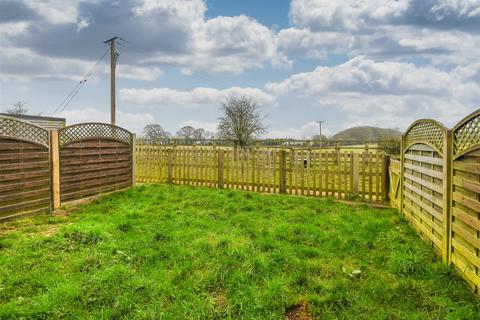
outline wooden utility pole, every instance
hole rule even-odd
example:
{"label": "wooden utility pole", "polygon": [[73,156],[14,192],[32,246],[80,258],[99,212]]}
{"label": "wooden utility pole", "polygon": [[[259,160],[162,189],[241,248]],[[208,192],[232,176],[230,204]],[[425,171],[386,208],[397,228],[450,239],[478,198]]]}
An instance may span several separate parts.
{"label": "wooden utility pole", "polygon": [[111,78],[110,82],[111,82],[110,86],[111,104],[111,124],[114,125],[116,124],[116,107],[115,86],[115,75],[116,61],[117,55],[115,51],[115,41],[119,38],[116,36],[104,42],[105,43],[110,45]]}

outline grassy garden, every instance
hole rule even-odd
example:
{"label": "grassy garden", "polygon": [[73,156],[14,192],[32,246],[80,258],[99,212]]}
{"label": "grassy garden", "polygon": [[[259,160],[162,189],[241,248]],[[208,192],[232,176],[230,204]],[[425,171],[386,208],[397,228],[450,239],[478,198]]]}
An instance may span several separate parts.
{"label": "grassy garden", "polygon": [[0,225],[0,319],[255,319],[409,319],[480,319],[480,303],[453,269],[443,266],[431,248],[391,209],[372,209],[362,205],[349,206],[327,199],[270,195],[196,187],[161,185],[145,185],[128,191],[109,195],[77,208],[64,208],[64,214],[23,219]]}

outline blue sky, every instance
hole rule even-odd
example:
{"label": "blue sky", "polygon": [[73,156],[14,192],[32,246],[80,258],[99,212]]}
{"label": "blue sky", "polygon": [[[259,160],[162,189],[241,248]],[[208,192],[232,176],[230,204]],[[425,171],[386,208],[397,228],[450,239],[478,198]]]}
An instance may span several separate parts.
{"label": "blue sky", "polygon": [[310,138],[318,130],[314,120],[325,120],[325,129],[328,135],[357,124],[404,129],[417,118],[435,118],[450,126],[480,106],[480,0],[337,0],[296,0],[292,1],[270,0],[125,0],[121,1],[105,0],[0,0],[0,109],[4,109],[17,101],[26,101],[31,113],[62,116],[70,123],[109,120],[109,72],[107,56],[65,110],[55,113],[55,109],[106,49],[103,41],[117,34],[124,39],[118,48],[117,87],[118,124],[138,133],[149,123],[158,123],[173,134],[184,124],[214,130],[219,116],[218,106],[230,95],[247,95],[262,105],[268,127],[267,136],[280,137]]}

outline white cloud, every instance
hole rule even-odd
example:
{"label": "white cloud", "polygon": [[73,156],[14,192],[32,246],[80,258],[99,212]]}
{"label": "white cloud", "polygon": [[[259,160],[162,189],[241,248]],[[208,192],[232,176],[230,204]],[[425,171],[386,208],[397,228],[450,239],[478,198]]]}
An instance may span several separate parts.
{"label": "white cloud", "polygon": [[22,21],[20,22],[12,22],[4,23],[0,24],[1,25],[0,32],[0,40],[2,41],[7,38],[16,36],[25,32],[29,25],[29,23],[27,22]]}
{"label": "white cloud", "polygon": [[167,107],[172,106],[195,107],[202,105],[218,107],[220,103],[224,102],[229,96],[246,96],[250,97],[263,106],[275,105],[275,97],[256,88],[250,88],[234,87],[222,90],[211,88],[198,87],[190,91],[183,91],[167,88],[143,89],[124,89],[120,90],[120,97],[123,103],[141,106],[152,106]]}
{"label": "white cloud", "polygon": [[195,21],[200,22],[203,18],[204,14],[206,10],[206,6],[203,0],[143,0],[142,4],[133,8],[132,11],[139,16],[143,16],[160,12],[164,13],[166,12],[170,15],[178,17],[180,20]]}
{"label": "white cloud", "polygon": [[436,20],[442,20],[449,16],[462,17],[468,17],[468,18],[480,16],[480,2],[476,0],[439,0],[430,10],[435,16]]}
{"label": "white cloud", "polygon": [[[67,119],[67,125],[89,122],[97,122],[110,123],[110,114],[100,110],[92,108],[86,108],[88,109],[76,110],[66,110],[54,116],[63,117]],[[135,133],[140,134],[145,126],[155,122],[154,116],[148,113],[140,114],[117,111],[116,119],[117,121],[117,125]]]}
{"label": "white cloud", "polygon": [[294,25],[302,27],[307,27],[314,30],[329,28],[353,30],[357,30],[365,27],[369,24],[386,21],[390,19],[399,17],[407,11],[410,1],[408,0],[372,0],[368,1],[348,0],[338,0],[334,1],[328,0],[292,0],[289,16]]}
{"label": "white cloud", "polygon": [[25,3],[30,7],[30,8],[53,24],[58,24],[71,23],[76,21],[77,13],[77,7],[81,0],[70,0],[66,2],[62,0],[30,0]]}
{"label": "white cloud", "polygon": [[[26,80],[37,79],[65,79],[79,81],[85,74],[91,70],[94,65],[93,61],[89,62],[75,59],[57,58],[46,57],[39,55],[27,48],[10,47],[6,46],[0,50],[0,71],[1,69],[0,79]],[[130,65],[119,64],[117,67],[117,77],[138,80],[151,81],[157,79],[163,72],[157,67],[141,67]],[[96,68],[93,75],[109,75],[110,69],[108,66],[104,65]]]}
{"label": "white cloud", "polygon": [[279,83],[267,83],[267,90],[277,93],[293,92],[299,94],[312,95],[339,92],[360,92],[367,94],[440,94],[450,90],[453,80],[448,73],[429,67],[417,68],[413,63],[387,62],[378,63],[364,57],[357,57],[345,63],[334,67],[327,67],[319,66],[314,71],[292,75],[291,77]]}
{"label": "white cloud", "polygon": [[156,79],[163,74],[160,68],[156,67],[138,67],[129,65],[119,64],[116,70],[116,75],[121,78],[131,79],[135,80],[152,81]]}
{"label": "white cloud", "polygon": [[0,52],[0,69],[1,71],[0,78],[5,79],[23,80],[49,78],[59,78],[80,81],[80,77],[92,66],[87,62],[71,59],[43,57],[39,55],[27,48],[21,48],[4,46]]}
{"label": "white cloud", "polygon": [[91,21],[88,17],[83,17],[81,18],[80,18],[77,24],[77,32],[81,31],[82,29],[90,27]]}
{"label": "white cloud", "polygon": [[326,32],[316,33],[308,29],[286,28],[288,29],[283,29],[278,32],[278,43],[280,48],[287,54],[295,54],[304,55],[309,58],[314,58],[323,60],[326,59],[328,54],[341,54],[350,50],[354,43],[354,37],[346,33],[336,32]]}
{"label": "white cloud", "polygon": [[262,68],[265,63],[269,62],[275,67],[290,67],[292,62],[278,51],[276,35],[268,28],[247,16],[241,15],[232,17],[221,16],[197,23],[197,26],[194,31],[190,50],[184,54],[167,55],[163,54],[157,54],[142,61],[148,63],[171,64],[181,66],[185,74],[191,73],[192,70],[205,70],[215,73],[224,73],[237,74],[242,73],[245,69]]}
{"label": "white cloud", "polygon": [[[153,72],[146,76],[141,70],[151,68],[159,68],[164,65],[179,67],[185,75],[199,70],[214,73],[240,74],[248,69],[261,68],[269,64],[275,67],[290,67],[291,61],[278,50],[276,33],[257,21],[244,15],[230,17],[220,16],[208,19],[205,17],[206,5],[203,0],[149,0],[103,1],[77,0],[66,3],[61,1],[51,0],[44,1],[32,0],[27,4],[40,18],[23,21],[21,25],[11,23],[1,28],[2,42],[10,47],[27,48],[40,59],[74,59],[80,62],[92,61],[97,58],[91,53],[97,51],[103,40],[114,33],[120,35],[128,41],[118,48],[121,54],[119,62],[138,69],[136,73],[126,72],[122,76],[137,79],[151,80],[160,73]],[[13,60],[19,67],[25,69],[20,60]],[[21,73],[19,77],[27,78],[29,73]],[[32,71],[32,78],[38,76]]]}
{"label": "white cloud", "polygon": [[480,2],[476,0],[438,0],[434,1],[414,0],[340,0],[336,1],[322,0],[294,0],[291,4],[289,15],[293,27],[279,31],[279,44],[286,55],[294,54],[323,60],[329,55],[342,53],[350,57],[361,55],[385,59],[410,60],[415,57],[425,59],[437,65],[446,63],[450,65],[467,63],[480,55],[480,38],[478,32],[480,24]]}
{"label": "white cloud", "polygon": [[415,119],[434,116],[448,124],[452,124],[466,114],[478,107],[480,100],[478,94],[480,83],[476,80],[480,73],[480,68],[478,64],[456,68],[448,73],[431,67],[417,67],[413,64],[397,62],[378,62],[362,57],[357,57],[341,65],[330,67],[318,67],[313,71],[294,75],[280,82],[267,84],[267,91],[277,94],[290,94],[312,98],[318,107],[324,110],[336,110],[348,114],[344,122],[350,124],[357,124],[361,118],[363,124],[395,127],[396,126],[404,127]]}

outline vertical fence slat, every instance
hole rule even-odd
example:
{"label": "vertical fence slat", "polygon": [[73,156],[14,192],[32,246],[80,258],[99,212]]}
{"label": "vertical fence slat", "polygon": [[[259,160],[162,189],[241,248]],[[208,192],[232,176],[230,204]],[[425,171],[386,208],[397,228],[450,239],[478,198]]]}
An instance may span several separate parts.
{"label": "vertical fence slat", "polygon": [[286,193],[286,152],[285,150],[281,150],[279,154],[279,191],[282,195]]}
{"label": "vertical fence slat", "polygon": [[323,197],[323,161],[322,152],[321,150],[318,154],[319,160],[318,158],[319,166],[319,196],[322,197]]}
{"label": "vertical fence slat", "polygon": [[369,189],[369,200],[372,201],[373,201],[373,161],[373,156],[371,152],[368,152],[368,161],[369,179],[368,187]]}
{"label": "vertical fence slat", "polygon": [[388,200],[388,190],[390,189],[389,178],[390,158],[390,156],[384,154],[383,157],[382,162],[381,183],[381,197],[383,202],[387,202]]}

